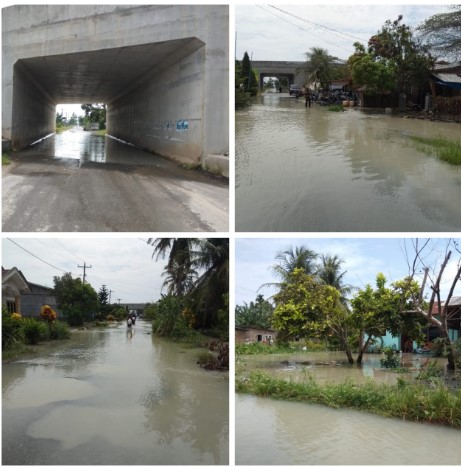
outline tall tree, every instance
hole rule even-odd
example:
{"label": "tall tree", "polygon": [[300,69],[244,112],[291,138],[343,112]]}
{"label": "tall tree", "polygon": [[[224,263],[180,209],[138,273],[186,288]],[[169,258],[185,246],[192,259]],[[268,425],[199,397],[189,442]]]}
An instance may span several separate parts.
{"label": "tall tree", "polygon": [[70,273],[65,273],[62,277],[54,276],[54,291],[59,307],[70,324],[82,324],[84,320],[92,320],[98,308],[98,295],[89,283],[83,283],[80,278],[73,278]]}
{"label": "tall tree", "polygon": [[361,44],[355,43],[356,53],[348,59],[353,80],[358,85],[365,85],[372,90],[391,90],[391,86],[401,92],[405,92],[407,84],[422,84],[427,82],[434,65],[434,59],[429,53],[428,47],[422,44],[416,40],[410,27],[401,22],[403,18],[401,14],[396,21],[387,20],[380,31],[369,39],[367,52]]}
{"label": "tall tree", "polygon": [[229,240],[225,238],[195,239],[178,238],[165,238],[161,239],[149,239],[148,243],[154,246],[153,256],[157,258],[164,258],[169,253],[168,262],[164,269],[169,289],[172,293],[182,294],[190,304],[196,317],[197,326],[203,328],[209,328],[218,324],[220,313],[224,310],[227,317],[228,315],[227,295],[229,288]]}
{"label": "tall tree", "polygon": [[439,58],[443,58],[455,61],[461,59],[461,5],[450,5],[451,11],[447,13],[436,14],[423,22],[416,30],[429,45],[431,52]]}
{"label": "tall tree", "polygon": [[324,284],[333,286],[335,288],[341,293],[341,300],[345,305],[347,302],[347,296],[357,289],[353,285],[344,284],[344,277],[347,271],[341,271],[341,265],[345,262],[337,255],[326,255],[322,254],[321,259],[321,263],[317,272],[317,276]]}
{"label": "tall tree", "polygon": [[[421,242],[417,239],[412,242],[413,254],[412,260],[408,254],[409,274],[407,278],[395,284],[405,299],[400,307],[402,312],[415,313],[424,318],[427,324],[438,329],[440,337],[444,340],[448,362],[447,368],[454,371],[456,367],[454,344],[450,336],[449,327],[450,321],[459,316],[459,308],[450,306],[456,286],[461,279],[461,250],[458,242],[452,239],[447,240],[440,264],[428,264],[425,254],[431,247],[433,241],[429,240]],[[424,271],[421,287],[412,286],[414,277],[422,270]],[[441,285],[443,281],[451,284],[447,295],[444,300],[441,295]],[[458,259],[454,261],[450,273],[447,267],[452,261],[453,251],[458,255]],[[429,287],[429,304],[424,299],[425,289]],[[407,310],[403,309],[406,304]]]}
{"label": "tall tree", "polygon": [[316,261],[319,255],[306,247],[302,246],[296,246],[294,249],[291,245],[287,250],[278,252],[275,258],[277,262],[272,268],[273,274],[283,282],[288,281],[295,269],[301,269],[306,275],[314,275],[317,271],[317,265]]}
{"label": "tall tree", "polygon": [[295,336],[315,338],[324,338],[332,335],[337,338],[346,354],[350,364],[354,363],[352,352],[352,346],[354,339],[348,311],[340,301],[340,294],[338,290],[331,286],[323,284],[311,276],[307,275],[300,269],[295,269],[288,281],[282,284],[280,290],[274,297],[276,305],[273,316],[273,325],[279,332],[279,338],[287,340]]}
{"label": "tall tree", "polygon": [[330,55],[327,50],[319,47],[312,47],[309,52],[306,52],[307,60],[305,67],[308,74],[308,81],[318,80],[323,88],[327,90],[334,75],[334,65],[338,60],[337,58]]}

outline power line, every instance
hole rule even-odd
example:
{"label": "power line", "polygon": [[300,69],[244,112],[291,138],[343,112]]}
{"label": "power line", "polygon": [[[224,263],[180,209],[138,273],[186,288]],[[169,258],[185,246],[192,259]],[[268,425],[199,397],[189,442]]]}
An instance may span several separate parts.
{"label": "power line", "polygon": [[[313,33],[313,32],[292,22],[281,16],[264,8],[260,5],[255,5],[258,7],[267,13],[268,13],[297,28],[304,32],[305,32],[311,35],[316,38],[328,43],[333,46],[336,47],[340,48],[346,51],[351,54],[353,52],[351,48],[347,48],[340,45],[327,40],[325,38]],[[364,42],[363,40],[360,41]]]}
{"label": "power line", "polygon": [[53,268],[65,273],[69,273],[69,271],[66,271],[53,265],[42,259],[33,253],[29,251],[10,238],[7,239],[26,252],[40,261],[44,263]]}
{"label": "power line", "polygon": [[301,21],[305,22],[332,32],[338,33],[360,41],[363,42],[368,42],[365,40],[357,37],[337,30],[314,22],[307,19],[286,11],[272,5],[268,5],[268,6],[288,15],[293,17]]}

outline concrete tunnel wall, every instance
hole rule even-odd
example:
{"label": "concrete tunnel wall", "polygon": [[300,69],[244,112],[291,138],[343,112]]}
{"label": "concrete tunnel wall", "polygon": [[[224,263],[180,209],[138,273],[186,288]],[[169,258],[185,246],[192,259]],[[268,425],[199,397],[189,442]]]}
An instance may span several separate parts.
{"label": "concrete tunnel wall", "polygon": [[[54,131],[56,103],[105,102],[108,106],[108,132],[114,136],[163,155],[186,162],[195,163],[212,154],[228,153],[229,143],[229,34],[228,5],[16,5],[2,10],[3,41],[2,92],[2,137],[12,140],[14,149],[20,149]],[[101,101],[96,93],[87,96],[53,95],[46,89],[46,84],[30,73],[27,66],[22,66],[27,60],[68,54],[85,53],[152,43],[167,44],[178,40],[182,41],[181,49],[162,62],[153,64],[152,70],[135,83],[126,86],[126,92]]]}
{"label": "concrete tunnel wall", "polygon": [[53,101],[22,65],[19,60],[14,67],[14,77],[13,100],[15,104],[13,108],[12,121],[12,134],[14,134],[14,141],[13,149],[20,149],[27,146],[41,138],[55,132],[56,110],[55,105]]}
{"label": "concrete tunnel wall", "polygon": [[185,163],[199,164],[202,156],[202,142],[204,138],[204,85],[203,72],[206,51],[203,43],[201,48],[177,62],[155,77],[109,105],[107,125],[108,133],[122,140],[135,141],[140,146]]}

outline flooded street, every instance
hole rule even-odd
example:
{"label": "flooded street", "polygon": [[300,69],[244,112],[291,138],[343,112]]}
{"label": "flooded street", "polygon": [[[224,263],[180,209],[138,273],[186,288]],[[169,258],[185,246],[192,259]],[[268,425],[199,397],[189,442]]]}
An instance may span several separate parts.
{"label": "flooded street", "polygon": [[73,333],[70,341],[54,345],[47,351],[3,365],[3,464],[119,464],[131,465],[208,464],[228,464],[228,374],[203,370],[197,364],[197,350],[158,340],[150,334],[150,324],[139,320],[132,335],[127,333],[125,324]]}
{"label": "flooded street", "polygon": [[14,154],[11,164],[2,168],[2,226],[4,232],[154,232],[228,231],[229,226],[229,181],[223,177],[216,177],[199,170],[189,170],[172,161],[123,143],[110,137],[76,129],[46,138],[26,149]]}
{"label": "flooded street", "polygon": [[413,135],[429,137],[442,136],[459,142],[461,125],[409,119],[351,108],[344,112],[332,112],[314,103],[311,108],[305,108],[303,99],[290,98],[285,94],[264,94],[245,110],[236,112],[236,231],[309,231],[313,232],[372,231],[453,231],[461,228],[461,211],[458,206],[461,195],[461,168],[447,164],[418,151],[410,139]]}
{"label": "flooded street", "polygon": [[[348,409],[335,409],[305,402],[283,401],[240,394],[236,394],[236,463],[247,465],[377,465],[459,465],[461,461],[460,431],[442,426],[436,426],[399,420]],[[318,383],[341,383],[352,379],[360,384],[371,378],[378,383],[396,384],[398,379],[412,379],[416,372],[400,373],[380,368],[379,360],[384,356],[372,354],[364,356],[363,368],[348,367],[344,352],[304,352],[295,354],[263,355],[239,355],[236,360],[236,378],[246,378],[252,370],[261,370],[277,378],[300,382],[312,376]],[[402,365],[410,369],[417,369],[427,361],[427,355],[402,354]],[[437,359],[439,367],[446,366],[446,359]]]}
{"label": "flooded street", "polygon": [[461,459],[460,431],[453,429],[402,421],[344,409],[333,409],[312,404],[265,399],[244,395],[236,395],[236,464],[243,465],[449,465],[460,465]]}

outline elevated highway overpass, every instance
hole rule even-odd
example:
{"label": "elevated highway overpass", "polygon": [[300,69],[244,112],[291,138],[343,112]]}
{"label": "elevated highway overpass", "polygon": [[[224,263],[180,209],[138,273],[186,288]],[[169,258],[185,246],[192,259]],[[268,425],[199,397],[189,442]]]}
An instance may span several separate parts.
{"label": "elevated highway overpass", "polygon": [[302,69],[306,62],[282,61],[253,61],[252,66],[259,74],[259,87],[262,88],[264,78],[268,77],[287,78],[288,82],[288,85],[293,84],[303,85],[305,78],[305,71]]}
{"label": "elevated highway overpass", "polygon": [[191,164],[201,163],[210,155],[222,155],[229,151],[229,55],[229,17],[227,5],[83,5],[16,5],[2,9],[2,139],[10,140],[13,150],[20,150],[55,131],[56,105],[70,103],[105,103],[107,107],[107,134],[169,158]]}

